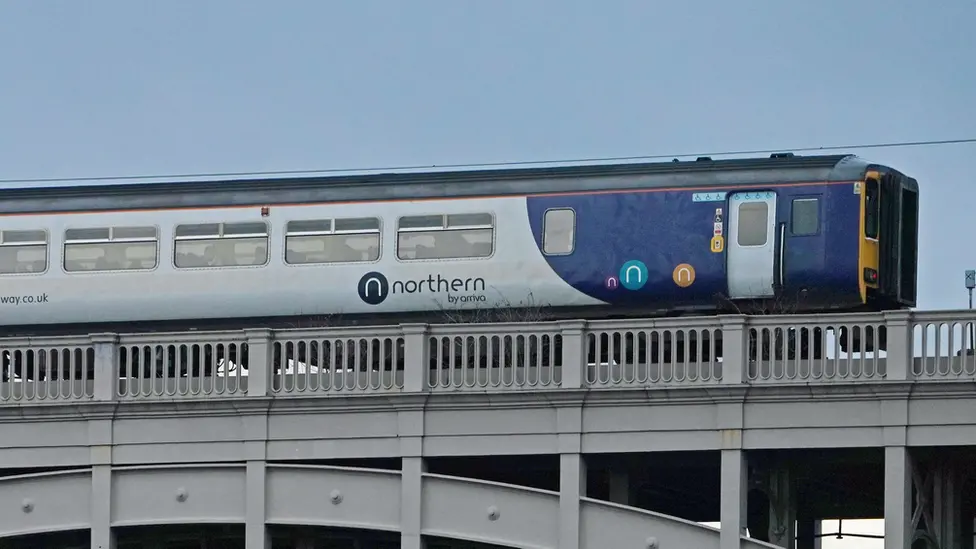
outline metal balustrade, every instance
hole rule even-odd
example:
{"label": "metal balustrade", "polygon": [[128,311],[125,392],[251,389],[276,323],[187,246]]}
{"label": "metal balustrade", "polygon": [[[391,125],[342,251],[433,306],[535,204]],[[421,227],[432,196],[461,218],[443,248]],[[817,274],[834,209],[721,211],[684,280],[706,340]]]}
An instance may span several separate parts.
{"label": "metal balustrade", "polygon": [[427,352],[430,369],[428,385],[432,390],[497,389],[516,389],[560,387],[563,358],[561,351],[563,339],[560,326],[556,323],[529,324],[507,323],[503,324],[480,324],[481,331],[472,331],[473,325],[439,325],[430,327],[427,338]]}
{"label": "metal balustrade", "polygon": [[671,385],[717,383],[722,380],[721,346],[723,330],[716,318],[703,317],[679,320],[671,319],[639,322],[625,321],[603,321],[589,323],[584,344],[587,352],[585,384],[594,387],[618,386],[622,387],[656,385]]}
{"label": "metal balustrade", "polygon": [[911,375],[918,379],[973,379],[976,374],[976,355],[974,341],[976,337],[976,314],[961,314],[951,311],[939,311],[916,315],[912,327],[912,352],[914,359],[912,363]]}
{"label": "metal balustrade", "polygon": [[0,379],[0,402],[53,402],[93,398],[94,358],[94,346],[91,337],[71,337],[35,339],[21,338],[0,339],[0,356],[3,360],[3,370]]}
{"label": "metal balustrade", "polygon": [[125,335],[120,336],[114,353],[119,377],[116,395],[122,399],[143,398],[200,397],[243,395],[247,389],[242,385],[243,375],[240,358],[246,353],[243,332],[212,332],[204,333],[182,334],[178,333]]}
{"label": "metal balustrade", "polygon": [[923,381],[976,380],[976,311],[918,311],[827,315],[729,316],[599,321],[572,321],[490,324],[400,325],[396,326],[135,334],[95,334],[84,336],[0,339],[3,370],[0,380],[0,404],[122,400],[227,398],[435,392],[644,389],[705,386],[862,383],[889,381]]}
{"label": "metal balustrade", "polygon": [[371,329],[291,330],[279,331],[269,343],[272,353],[263,363],[271,365],[272,394],[288,394],[346,392],[369,392],[399,390],[403,388],[404,357],[404,338],[399,327],[376,327]]}
{"label": "metal balustrade", "polygon": [[824,316],[811,318],[782,316],[751,318],[747,332],[749,357],[746,378],[751,382],[763,383],[772,382],[842,382],[885,379],[887,370],[887,351],[881,350],[883,338],[887,337],[887,323],[882,315],[861,314],[853,315]]}

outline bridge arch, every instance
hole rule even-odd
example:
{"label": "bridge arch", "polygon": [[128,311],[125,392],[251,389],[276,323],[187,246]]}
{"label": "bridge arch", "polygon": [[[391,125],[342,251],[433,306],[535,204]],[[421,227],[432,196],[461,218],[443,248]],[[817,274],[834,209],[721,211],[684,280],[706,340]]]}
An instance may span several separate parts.
{"label": "bridge arch", "polygon": [[[555,492],[486,481],[425,473],[421,483],[421,534],[439,537],[519,547],[554,548],[559,546],[560,495]],[[403,505],[401,471],[315,465],[267,464],[264,479],[264,507],[266,524],[323,526],[388,531],[400,531]],[[116,467],[112,468],[110,523],[112,527],[246,522],[249,497],[247,467],[243,464],[187,464]],[[11,476],[0,479],[0,538],[91,528],[98,515],[95,508],[92,468]],[[647,547],[648,539],[656,539],[661,547],[719,547],[719,530],[685,520],[588,498],[580,498],[580,547],[604,547],[608,538],[620,547]],[[772,547],[744,538],[740,547]]]}

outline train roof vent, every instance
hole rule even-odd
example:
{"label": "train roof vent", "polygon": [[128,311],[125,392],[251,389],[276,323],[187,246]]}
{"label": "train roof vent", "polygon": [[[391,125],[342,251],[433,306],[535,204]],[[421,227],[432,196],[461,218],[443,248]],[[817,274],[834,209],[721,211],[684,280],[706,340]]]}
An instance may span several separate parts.
{"label": "train roof vent", "polygon": [[698,159],[695,160],[699,162],[708,161],[712,161],[712,158],[710,157],[704,156],[696,158]]}
{"label": "train roof vent", "polygon": [[783,153],[774,153],[770,155],[771,160],[772,159],[783,158],[791,158],[795,157],[795,154],[791,152],[785,152]]}

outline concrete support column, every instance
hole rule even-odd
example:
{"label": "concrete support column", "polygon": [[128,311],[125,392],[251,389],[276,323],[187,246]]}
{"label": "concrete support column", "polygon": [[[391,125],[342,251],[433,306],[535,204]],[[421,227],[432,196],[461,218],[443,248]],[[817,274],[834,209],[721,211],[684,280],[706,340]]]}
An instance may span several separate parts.
{"label": "concrete support column", "polygon": [[746,456],[744,451],[740,449],[722,449],[721,454],[721,475],[720,518],[721,522],[720,549],[741,549],[741,536],[746,535],[747,503],[747,489],[748,473]]}
{"label": "concrete support column", "polygon": [[580,498],[586,496],[586,484],[587,480],[585,458],[579,453],[562,453],[560,457],[560,495],[558,548],[563,549],[579,549],[580,525]]}
{"label": "concrete support column", "polygon": [[422,491],[423,475],[426,471],[426,463],[422,457],[404,457],[402,461],[401,500],[400,508],[401,518],[401,549],[424,549],[425,543],[421,534],[422,528]]}
{"label": "concrete support column", "polygon": [[271,549],[271,541],[266,528],[266,462],[262,460],[248,460],[246,464],[245,540],[245,549]]}
{"label": "concrete support column", "polygon": [[[244,449],[246,462],[245,523],[245,549],[271,549],[271,542],[266,530],[266,482],[267,454],[266,447],[268,435],[267,414],[243,415],[245,444]],[[257,374],[259,369],[252,369],[250,374]],[[269,372],[265,367],[264,372]]]}
{"label": "concrete support column", "polygon": [[111,511],[112,469],[110,464],[99,464],[92,467],[91,514],[90,544],[92,549],[115,549],[116,545],[115,535],[111,527]]}
{"label": "concrete support column", "polygon": [[[91,514],[90,545],[92,549],[116,549],[116,539],[111,527],[112,505],[112,463],[113,459],[112,448],[112,419],[91,419],[88,423],[88,430],[90,461],[92,469],[91,478]],[[104,346],[102,352],[110,352]]]}
{"label": "concrete support column", "polygon": [[912,466],[908,449],[904,446],[887,446],[885,450],[885,473],[884,502],[885,549],[910,549],[910,544],[913,532],[911,519],[912,511]]}
{"label": "concrete support column", "polygon": [[[557,419],[558,444],[560,455],[559,485],[560,489],[558,543],[559,549],[579,549],[580,519],[580,498],[586,495],[587,473],[585,460],[582,450],[582,407],[578,405],[557,408]],[[567,380],[564,373],[563,384]],[[564,372],[567,366],[564,361]]]}

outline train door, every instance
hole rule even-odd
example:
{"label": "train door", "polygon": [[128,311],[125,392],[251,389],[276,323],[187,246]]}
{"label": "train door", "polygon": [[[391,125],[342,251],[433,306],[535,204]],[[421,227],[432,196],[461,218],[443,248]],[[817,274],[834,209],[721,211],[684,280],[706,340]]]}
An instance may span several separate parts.
{"label": "train door", "polygon": [[776,193],[765,191],[763,192],[744,192],[731,194],[728,201],[729,215],[727,250],[727,274],[729,299],[764,298],[774,296],[775,266]]}

